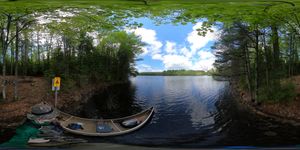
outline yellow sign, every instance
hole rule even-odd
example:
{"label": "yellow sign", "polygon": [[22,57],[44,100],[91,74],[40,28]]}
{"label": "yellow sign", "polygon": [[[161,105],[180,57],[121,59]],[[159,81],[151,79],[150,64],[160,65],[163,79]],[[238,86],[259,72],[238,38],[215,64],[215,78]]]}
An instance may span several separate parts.
{"label": "yellow sign", "polygon": [[54,79],[53,86],[56,87],[60,87],[61,79],[60,77],[55,77]]}

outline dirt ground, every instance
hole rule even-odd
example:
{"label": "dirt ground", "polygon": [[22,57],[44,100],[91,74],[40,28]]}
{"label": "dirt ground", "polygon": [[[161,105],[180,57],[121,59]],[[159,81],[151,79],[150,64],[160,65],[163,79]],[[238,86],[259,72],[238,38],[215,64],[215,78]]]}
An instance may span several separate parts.
{"label": "dirt ground", "polygon": [[[10,76],[8,77],[7,78],[8,82],[7,89],[7,100],[3,101],[3,99],[0,104],[0,128],[9,127],[13,127],[19,125],[24,119],[27,112],[29,112],[31,106],[40,102],[49,94],[47,94],[49,87],[48,82],[42,78],[36,77],[20,77],[19,81],[18,92],[19,97],[17,101],[13,99],[14,85],[13,83],[14,77]],[[2,91],[2,86],[1,88],[1,93]],[[2,78],[1,76],[1,80],[2,82]]]}
{"label": "dirt ground", "polygon": [[[14,85],[13,83],[14,77],[7,77],[8,82],[7,91],[7,100],[0,102],[0,129],[10,128],[14,128],[18,126],[24,122],[26,118],[26,114],[30,111],[32,106],[38,103],[42,102],[46,102],[49,104],[54,105],[54,94],[51,90],[51,82],[42,77],[30,77],[28,76],[19,78],[18,92],[19,98],[16,100],[13,99]],[[75,108],[72,107],[82,103],[93,95],[95,91],[99,90],[107,85],[103,83],[104,84],[91,85],[87,85],[83,87],[79,88],[75,88],[71,90],[64,90],[63,92],[59,92],[58,101],[58,108],[61,109]],[[0,81],[2,81],[2,77],[0,75]],[[2,86],[0,89],[2,90]]]}
{"label": "dirt ground", "polygon": [[296,88],[295,88],[297,95],[293,102],[282,104],[263,104],[261,109],[268,113],[270,113],[275,114],[279,116],[288,118],[292,119],[296,119],[300,121],[300,76],[296,76],[292,78],[291,79],[291,80],[295,85]]}
{"label": "dirt ground", "polygon": [[251,102],[249,93],[239,90],[241,91],[239,91],[241,99],[242,99],[243,103],[249,104],[251,106],[255,106],[255,108],[268,116],[285,119],[290,120],[294,122],[299,122],[300,124],[300,76],[295,76],[290,79],[295,85],[295,88],[297,95],[293,101],[286,103],[264,103],[259,106],[256,105]]}

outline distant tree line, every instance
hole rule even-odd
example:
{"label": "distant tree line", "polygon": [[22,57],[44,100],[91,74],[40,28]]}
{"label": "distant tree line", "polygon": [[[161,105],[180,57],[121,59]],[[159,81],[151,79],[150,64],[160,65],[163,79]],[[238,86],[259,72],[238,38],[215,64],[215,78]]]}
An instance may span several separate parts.
{"label": "distant tree line", "polygon": [[157,76],[196,76],[207,75],[211,75],[213,74],[213,70],[206,71],[200,70],[187,70],[181,69],[183,70],[165,70],[161,72],[140,72],[139,75]]}

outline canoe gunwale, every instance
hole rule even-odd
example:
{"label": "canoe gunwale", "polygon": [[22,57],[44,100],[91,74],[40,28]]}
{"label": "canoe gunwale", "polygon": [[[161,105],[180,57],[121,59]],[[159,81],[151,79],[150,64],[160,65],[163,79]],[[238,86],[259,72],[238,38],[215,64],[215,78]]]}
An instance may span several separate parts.
{"label": "canoe gunwale", "polygon": [[[149,108],[139,113],[129,116],[120,118],[112,119],[94,119],[82,118],[74,116],[71,115],[60,111],[63,115],[70,116],[67,120],[63,121],[58,121],[61,127],[66,131],[70,133],[79,134],[77,135],[94,136],[113,136],[125,134],[137,130],[146,124],[154,113],[154,108],[152,107]],[[82,130],[74,130],[67,128],[65,125],[61,124],[69,120],[71,117],[71,119],[75,118],[79,120],[83,120],[91,122],[110,122],[118,131],[106,133],[88,132],[86,132]],[[136,126],[132,128],[125,128],[125,130],[123,130],[119,129],[115,123],[118,123],[118,125],[120,121],[133,118],[140,116],[144,115],[143,114],[147,115],[147,116],[141,123]]]}
{"label": "canoe gunwale", "polygon": [[[74,116],[70,114],[63,112],[59,110],[58,111],[64,115],[69,116],[72,118],[76,118],[81,120],[96,121],[102,121],[104,122],[112,120],[114,123],[114,121],[125,120],[129,118],[135,118],[133,117],[138,116],[148,111],[153,110],[154,110],[154,107],[150,107],[150,108],[143,110],[143,111],[136,114],[134,114],[132,115],[119,118],[111,119],[97,119],[85,118]],[[70,119],[69,117],[68,119]]]}

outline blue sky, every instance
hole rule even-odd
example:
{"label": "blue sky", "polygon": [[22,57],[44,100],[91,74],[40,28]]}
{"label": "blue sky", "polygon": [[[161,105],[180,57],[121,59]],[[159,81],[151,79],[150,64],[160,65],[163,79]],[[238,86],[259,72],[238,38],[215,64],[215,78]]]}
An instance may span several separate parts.
{"label": "blue sky", "polygon": [[217,29],[213,27],[214,32],[210,33],[210,32],[204,37],[197,35],[197,28],[201,27],[202,23],[201,21],[195,24],[189,23],[185,25],[161,24],[163,25],[156,26],[152,20],[145,18],[141,18],[136,20],[137,21],[143,23],[142,27],[135,29],[130,29],[129,32],[132,32],[141,37],[142,41],[147,44],[144,48],[143,46],[144,53],[139,56],[139,57],[144,59],[142,61],[138,61],[136,66],[139,72],[157,71],[168,70],[184,69],[191,70],[207,70],[211,69],[215,58],[212,51],[210,47],[214,44],[217,39]]}

